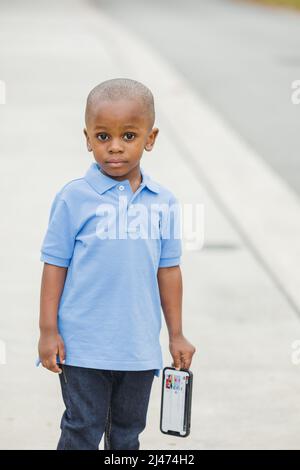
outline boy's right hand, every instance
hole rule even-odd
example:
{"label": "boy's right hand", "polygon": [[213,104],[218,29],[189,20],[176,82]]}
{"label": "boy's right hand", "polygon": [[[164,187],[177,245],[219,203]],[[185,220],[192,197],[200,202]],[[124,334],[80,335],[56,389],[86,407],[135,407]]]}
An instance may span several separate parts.
{"label": "boy's right hand", "polygon": [[38,347],[39,355],[42,365],[49,370],[55,373],[62,373],[62,369],[58,367],[58,365],[56,362],[56,356],[58,355],[61,363],[64,363],[65,357],[65,352],[64,343],[62,338],[58,332],[42,332],[40,336]]}

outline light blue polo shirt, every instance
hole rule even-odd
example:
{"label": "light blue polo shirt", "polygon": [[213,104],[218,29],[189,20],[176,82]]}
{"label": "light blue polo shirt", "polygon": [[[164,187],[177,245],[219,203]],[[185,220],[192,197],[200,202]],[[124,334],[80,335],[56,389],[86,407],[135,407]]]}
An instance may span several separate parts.
{"label": "light blue polo shirt", "polygon": [[181,242],[181,213],[178,201],[171,191],[153,180],[141,168],[142,182],[134,194],[128,179],[118,181],[102,173],[98,163],[93,162],[84,177],[70,181],[56,194],[51,208],[48,226],[41,248],[41,261],[68,269],[64,287],[58,309],[58,329],[64,341],[66,352],[65,364],[91,368],[113,370],[139,370],[156,369],[155,374],[158,378],[164,363],[159,339],[162,315],[157,275],[158,268],[180,265],[182,251]]}

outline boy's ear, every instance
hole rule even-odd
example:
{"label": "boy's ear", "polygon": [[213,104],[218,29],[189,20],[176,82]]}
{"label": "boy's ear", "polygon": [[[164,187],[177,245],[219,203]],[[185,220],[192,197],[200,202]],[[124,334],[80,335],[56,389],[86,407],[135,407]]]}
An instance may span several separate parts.
{"label": "boy's ear", "polygon": [[159,132],[159,129],[157,128],[153,128],[149,136],[149,139],[146,145],[145,146],[145,150],[150,151],[151,151],[153,147],[157,136]]}
{"label": "boy's ear", "polygon": [[86,138],[86,142],[88,151],[91,152],[92,150],[89,140],[88,134],[86,128],[84,128],[83,131]]}

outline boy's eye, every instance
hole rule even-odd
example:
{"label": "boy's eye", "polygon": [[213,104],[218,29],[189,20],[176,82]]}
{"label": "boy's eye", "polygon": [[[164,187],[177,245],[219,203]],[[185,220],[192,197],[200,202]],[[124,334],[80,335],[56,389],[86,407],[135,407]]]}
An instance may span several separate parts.
{"label": "boy's eye", "polygon": [[125,139],[128,140],[133,140],[135,136],[133,133],[128,132],[123,135],[128,136],[129,136],[129,139]]}
{"label": "boy's eye", "polygon": [[[128,132],[123,135],[126,136],[127,136],[125,140],[132,141],[134,139],[135,135],[134,133]],[[101,133],[97,135],[97,138],[102,141],[106,141],[107,139],[105,138],[109,136],[105,133]]]}
{"label": "boy's eye", "polygon": [[103,138],[101,138],[107,136],[107,134],[105,133],[101,133],[97,135],[97,138],[102,141],[106,140]]}

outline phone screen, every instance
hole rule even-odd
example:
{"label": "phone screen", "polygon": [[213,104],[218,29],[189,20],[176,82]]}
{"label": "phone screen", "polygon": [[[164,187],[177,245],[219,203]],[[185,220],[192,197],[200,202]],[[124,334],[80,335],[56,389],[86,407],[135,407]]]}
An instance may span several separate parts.
{"label": "phone screen", "polygon": [[163,383],[164,390],[163,391],[162,427],[163,432],[176,431],[183,435],[186,433],[186,426],[184,422],[186,388],[189,378],[188,372],[183,371],[169,370],[167,369],[164,374]]}

